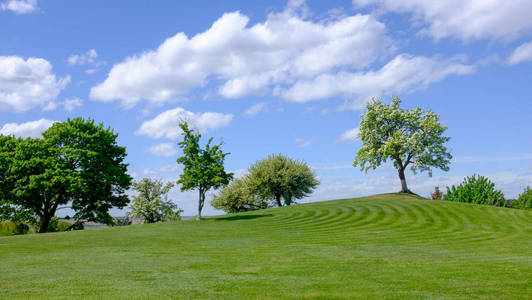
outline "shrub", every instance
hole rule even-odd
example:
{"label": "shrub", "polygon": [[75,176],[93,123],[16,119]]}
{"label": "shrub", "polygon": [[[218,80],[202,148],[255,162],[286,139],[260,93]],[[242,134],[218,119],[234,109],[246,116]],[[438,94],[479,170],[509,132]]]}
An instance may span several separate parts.
{"label": "shrub", "polygon": [[124,226],[131,225],[132,223],[131,219],[127,216],[123,217],[117,218],[114,219],[114,226]]}
{"label": "shrub", "polygon": [[14,222],[8,221],[0,221],[0,236],[3,235],[12,235],[16,225]]}
{"label": "shrub", "polygon": [[440,188],[436,186],[434,191],[431,195],[432,200],[442,200],[442,195],[443,195],[439,189]]}
{"label": "shrub", "polygon": [[30,229],[30,228],[27,224],[23,223],[18,223],[17,225],[16,223],[14,230],[13,229],[13,234],[18,235],[23,235],[28,233]]}
{"label": "shrub", "polygon": [[72,224],[68,222],[62,221],[63,222],[59,222],[57,227],[58,229],[58,231],[66,231],[71,229],[71,226]]}
{"label": "shrub", "polygon": [[512,202],[512,206],[515,208],[524,209],[532,209],[532,188],[528,187],[526,187],[522,194],[520,194],[518,198]]}
{"label": "shrub", "polygon": [[76,222],[71,225],[71,230],[83,230],[84,228],[83,222],[78,220]]}
{"label": "shrub", "polygon": [[484,204],[498,206],[506,206],[508,203],[504,200],[504,196],[502,192],[498,190],[495,190],[495,185],[488,178],[478,175],[474,175],[470,177],[466,177],[462,183],[455,188],[454,184],[451,188],[447,187],[447,192],[443,198],[444,200],[477,204]]}

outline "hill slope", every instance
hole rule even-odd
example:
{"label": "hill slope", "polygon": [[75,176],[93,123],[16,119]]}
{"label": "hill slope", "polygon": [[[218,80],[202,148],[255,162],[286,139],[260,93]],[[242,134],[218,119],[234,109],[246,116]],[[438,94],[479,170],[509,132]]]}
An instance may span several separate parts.
{"label": "hill slope", "polygon": [[189,221],[175,223],[151,224],[73,232],[7,237],[0,237],[0,285],[1,297],[10,298],[90,297],[95,298],[377,298],[433,298],[466,299],[476,297],[499,299],[532,297],[532,212],[528,211],[418,199],[411,196],[388,194],[362,198],[320,202],[212,218],[201,222]]}

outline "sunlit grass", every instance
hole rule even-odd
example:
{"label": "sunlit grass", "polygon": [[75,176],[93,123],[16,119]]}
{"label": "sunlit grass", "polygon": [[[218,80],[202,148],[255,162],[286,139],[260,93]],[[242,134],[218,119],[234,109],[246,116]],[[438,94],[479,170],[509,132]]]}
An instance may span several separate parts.
{"label": "sunlit grass", "polygon": [[151,224],[70,232],[0,237],[0,298],[125,298],[301,298],[435,298],[458,299],[484,298],[501,299],[530,298],[532,291],[532,211],[419,199],[408,195],[387,194],[364,198],[320,202],[206,219],[200,222],[188,221],[173,223]]}

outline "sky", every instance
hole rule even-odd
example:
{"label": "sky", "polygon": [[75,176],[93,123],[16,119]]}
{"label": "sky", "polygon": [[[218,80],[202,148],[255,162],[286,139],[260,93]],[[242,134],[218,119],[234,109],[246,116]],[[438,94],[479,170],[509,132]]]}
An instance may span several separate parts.
{"label": "sky", "polygon": [[[429,109],[439,114],[450,140],[447,145],[453,157],[449,172],[435,169],[431,178],[427,173],[407,174],[408,187],[422,196],[429,196],[434,189],[460,183],[465,176],[478,174],[489,177],[508,198],[514,198],[532,183],[532,0],[474,0],[425,1],[421,0],[287,1],[139,1],[0,0],[0,134],[37,138],[53,123],[76,117],[90,118],[118,132],[118,144],[127,147],[129,172],[137,180],[146,177],[175,182],[182,171],[176,162],[179,152],[176,144],[180,137],[177,121],[185,118],[207,138],[224,143],[223,149],[231,153],[226,159],[226,169],[242,177],[251,164],[276,152],[309,163],[321,182],[315,192],[301,203],[400,191],[400,184],[396,171],[389,163],[376,170],[365,173],[351,165],[361,142],[357,136],[358,125],[367,101],[374,97],[388,103],[395,95],[402,99],[402,107]],[[168,195],[188,215],[196,215],[197,191],[181,192],[177,186]],[[206,205],[202,214],[210,215],[222,213]],[[128,211],[114,209],[111,214],[119,216]]]}

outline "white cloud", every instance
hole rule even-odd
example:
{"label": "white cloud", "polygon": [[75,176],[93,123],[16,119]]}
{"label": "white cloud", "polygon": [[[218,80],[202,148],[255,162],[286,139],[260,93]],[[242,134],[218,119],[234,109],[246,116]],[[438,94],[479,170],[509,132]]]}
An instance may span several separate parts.
{"label": "white cloud", "polygon": [[173,164],[164,165],[159,167],[149,168],[144,169],[143,172],[144,175],[159,175],[162,173],[176,172],[176,173],[181,169],[179,165],[177,163],[173,163]]}
{"label": "white cloud", "polygon": [[312,140],[308,139],[296,138],[296,140],[295,141],[298,147],[303,148],[310,146],[312,142]]}
{"label": "white cloud", "polygon": [[408,13],[412,14],[412,21],[415,25],[428,24],[428,27],[424,27],[420,33],[430,35],[436,40],[448,37],[465,40],[482,39],[512,40],[532,32],[532,19],[530,15],[532,8],[532,1],[528,0],[452,0],[438,1],[416,0],[353,0],[355,7],[364,7],[374,5],[381,11],[386,12]]}
{"label": "white cloud", "polygon": [[27,138],[27,137],[36,138],[42,138],[42,132],[46,131],[50,127],[57,121],[48,120],[43,118],[44,119],[17,124],[19,123],[6,123],[0,130],[0,134],[5,135],[14,135],[18,137]]}
{"label": "white cloud", "polygon": [[178,152],[174,144],[172,143],[161,143],[152,146],[148,148],[148,151],[153,154],[156,155],[160,156],[169,157],[176,155]]}
{"label": "white cloud", "polygon": [[83,101],[81,99],[77,98],[70,98],[72,99],[67,99],[62,103],[64,108],[67,112],[71,112],[80,107],[83,105]]}
{"label": "white cloud", "polygon": [[8,10],[13,12],[16,14],[28,14],[34,12],[37,8],[37,0],[9,0],[1,3],[0,4],[0,9],[4,11]]}
{"label": "white cloud", "polygon": [[346,131],[339,136],[337,140],[337,141],[342,142],[353,142],[358,140],[359,138],[359,136],[358,136],[360,132],[359,127],[357,127]]}
{"label": "white cloud", "polygon": [[67,61],[69,65],[80,65],[93,64],[95,63],[97,58],[98,58],[98,55],[95,49],[91,49],[85,53],[72,55],[68,57]]}
{"label": "white cloud", "polygon": [[343,108],[360,109],[364,103],[373,97],[390,96],[425,88],[430,84],[441,80],[448,76],[474,73],[474,67],[463,63],[460,58],[447,59],[431,58],[402,54],[397,56],[380,69],[376,71],[358,72],[340,72],[336,74],[327,73],[310,80],[303,80],[296,83],[290,88],[282,92],[282,97],[290,101],[303,103],[308,101],[341,96],[349,99]]}
{"label": "white cloud", "polygon": [[254,116],[262,112],[266,111],[267,103],[263,102],[262,103],[258,103],[253,105],[244,111],[244,115],[249,117]]}
{"label": "white cloud", "polygon": [[269,93],[273,94],[283,85],[291,85],[294,81],[309,78],[335,70],[364,69],[377,59],[389,55],[394,49],[390,39],[386,34],[386,27],[370,15],[343,16],[332,20],[312,21],[305,18],[305,8],[304,1],[291,1],[284,11],[269,14],[264,22],[250,26],[248,17],[238,12],[227,13],[214,22],[209,29],[190,38],[181,32],[167,39],[156,49],[126,58],[123,62],[114,65],[105,81],[92,88],[90,94],[92,99],[108,102],[120,100],[125,107],[132,107],[143,99],[157,103],[170,101],[196,88],[202,87],[211,82],[221,82],[218,92],[226,98],[238,98],[253,94],[263,95]]}
{"label": "white cloud", "polygon": [[39,58],[29,58],[25,60],[22,58],[14,56],[0,56],[0,111],[13,110],[17,112],[23,112],[36,107],[43,107],[52,106],[55,99],[60,92],[70,81],[70,77],[56,79],[56,75],[52,73],[52,65],[46,60]]}
{"label": "white cloud", "polygon": [[156,139],[164,137],[170,139],[176,139],[180,136],[182,132],[178,125],[180,121],[187,121],[189,125],[203,133],[215,129],[226,126],[231,122],[233,115],[214,112],[196,113],[187,111],[180,107],[179,107],[166,111],[158,115],[153,119],[142,123],[141,127],[137,130],[136,134],[145,136]]}
{"label": "white cloud", "polygon": [[516,48],[510,56],[508,57],[507,62],[508,64],[513,65],[519,64],[519,63],[532,61],[532,42],[527,42],[529,43],[524,43]]}

